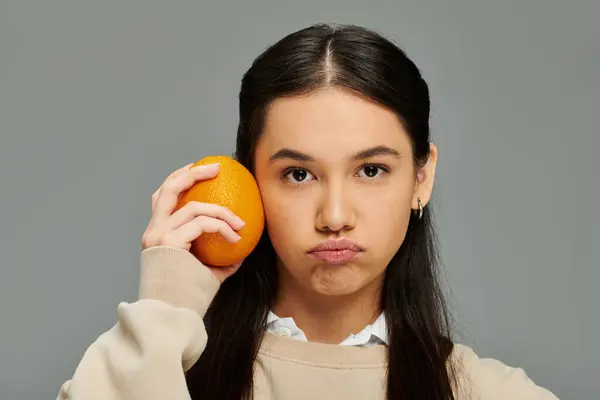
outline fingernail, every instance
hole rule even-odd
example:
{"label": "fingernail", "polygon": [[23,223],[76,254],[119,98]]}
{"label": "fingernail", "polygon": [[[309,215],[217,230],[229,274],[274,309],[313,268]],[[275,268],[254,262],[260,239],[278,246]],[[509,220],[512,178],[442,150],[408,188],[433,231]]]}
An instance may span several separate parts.
{"label": "fingernail", "polygon": [[237,222],[240,227],[240,229],[246,224],[245,221],[240,218],[236,216]]}
{"label": "fingernail", "polygon": [[237,234],[236,233],[236,238],[235,242],[237,242],[241,240],[241,236]]}
{"label": "fingernail", "polygon": [[192,168],[192,169],[199,170],[204,170],[213,168],[217,169],[220,165],[220,163],[214,163],[212,164],[198,165]]}

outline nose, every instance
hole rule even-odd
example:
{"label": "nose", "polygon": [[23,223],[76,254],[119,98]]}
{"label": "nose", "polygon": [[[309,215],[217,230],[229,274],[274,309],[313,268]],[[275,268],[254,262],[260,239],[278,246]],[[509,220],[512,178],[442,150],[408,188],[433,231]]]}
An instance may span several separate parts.
{"label": "nose", "polygon": [[323,191],[317,213],[316,224],[317,230],[328,233],[331,232],[337,233],[353,229],[355,227],[356,217],[352,207],[352,198],[345,192],[342,184],[331,184],[322,189]]}

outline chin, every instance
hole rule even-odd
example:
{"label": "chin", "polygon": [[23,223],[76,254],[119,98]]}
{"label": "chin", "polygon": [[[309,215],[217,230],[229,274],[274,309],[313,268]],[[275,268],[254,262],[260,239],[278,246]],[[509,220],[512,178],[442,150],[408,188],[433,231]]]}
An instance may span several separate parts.
{"label": "chin", "polygon": [[358,276],[357,271],[352,268],[344,268],[344,266],[329,266],[325,268],[317,268],[311,276],[310,287],[313,291],[323,295],[336,296],[348,295],[356,292],[368,285],[368,280],[363,276]]}
{"label": "chin", "polygon": [[314,292],[324,296],[345,296],[350,295],[357,292],[359,288],[344,286],[329,286],[321,285],[317,286],[313,285],[311,288]]}

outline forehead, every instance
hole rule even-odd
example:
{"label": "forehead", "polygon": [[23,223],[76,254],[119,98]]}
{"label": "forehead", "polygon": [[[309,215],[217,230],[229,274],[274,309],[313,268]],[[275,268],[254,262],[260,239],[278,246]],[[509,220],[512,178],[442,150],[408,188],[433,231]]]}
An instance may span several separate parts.
{"label": "forehead", "polygon": [[300,151],[318,157],[322,156],[330,159],[355,153],[369,147],[383,145],[404,152],[411,147],[408,137],[397,115],[385,107],[366,98],[338,88],[326,88],[301,96],[277,99],[271,105],[266,116],[264,132],[257,149],[259,153],[267,152],[272,153],[284,147]]}

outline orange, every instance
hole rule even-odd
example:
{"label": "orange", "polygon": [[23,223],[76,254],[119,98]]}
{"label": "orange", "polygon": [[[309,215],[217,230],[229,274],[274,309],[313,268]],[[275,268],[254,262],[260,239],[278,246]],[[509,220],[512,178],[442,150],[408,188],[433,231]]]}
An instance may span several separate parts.
{"label": "orange", "polygon": [[178,209],[191,201],[216,204],[227,208],[243,220],[246,225],[237,232],[242,239],[235,243],[228,242],[218,233],[204,233],[199,238],[192,242],[191,252],[203,263],[210,266],[227,266],[239,263],[251,253],[256,246],[263,232],[265,221],[263,205],[258,186],[253,176],[242,164],[230,157],[222,155],[206,157],[196,162],[193,166],[220,163],[220,168],[216,177],[198,182],[180,196]]}

